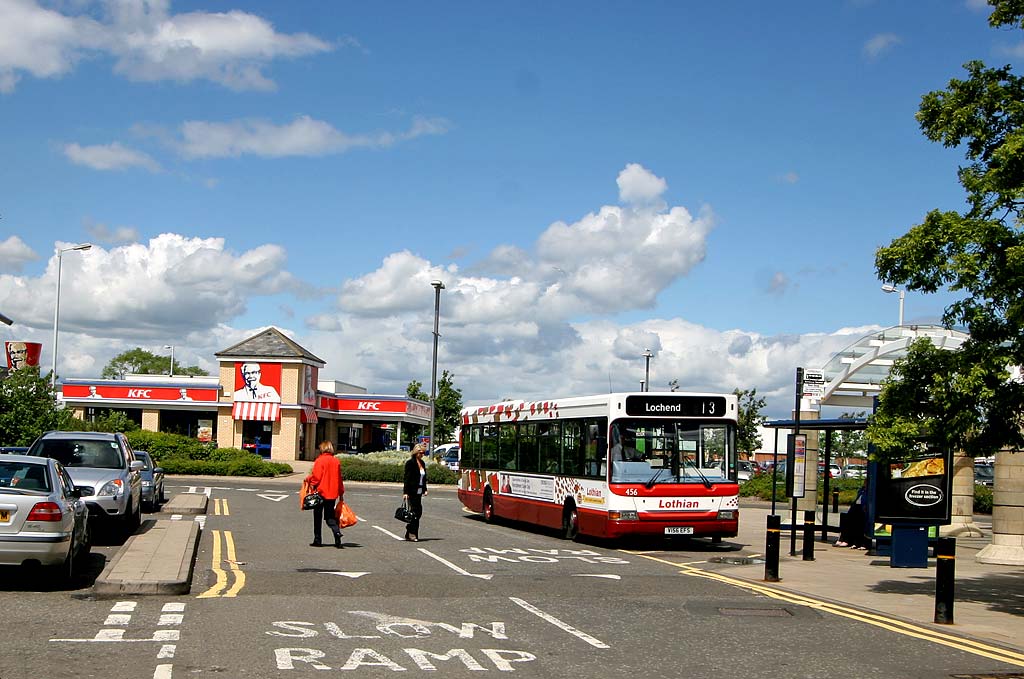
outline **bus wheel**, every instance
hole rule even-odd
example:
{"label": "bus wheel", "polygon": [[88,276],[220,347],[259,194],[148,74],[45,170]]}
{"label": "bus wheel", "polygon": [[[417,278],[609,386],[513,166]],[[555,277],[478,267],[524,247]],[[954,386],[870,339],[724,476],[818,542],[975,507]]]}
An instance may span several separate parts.
{"label": "bus wheel", "polygon": [[574,504],[568,504],[563,511],[563,535],[566,540],[576,540],[579,534],[578,515],[578,510]]}
{"label": "bus wheel", "polygon": [[483,514],[485,522],[490,523],[494,523],[495,519],[493,504],[493,500],[491,494],[487,493],[484,498],[483,503]]}

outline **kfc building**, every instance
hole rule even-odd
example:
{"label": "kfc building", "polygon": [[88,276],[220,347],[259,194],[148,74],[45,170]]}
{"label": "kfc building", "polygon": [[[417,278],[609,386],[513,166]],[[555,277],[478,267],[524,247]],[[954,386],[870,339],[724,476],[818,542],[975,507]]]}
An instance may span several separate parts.
{"label": "kfc building", "polygon": [[123,380],[67,379],[61,384],[61,399],[79,418],[90,420],[111,409],[124,412],[145,430],[170,432],[216,442],[218,446],[248,449],[277,461],[315,458],[317,442],[330,439],[339,451],[396,448],[404,425],[429,426],[430,404],[402,396],[367,395],[364,387],[318,378],[326,363],[273,327],[216,354],[219,362],[218,376],[201,377],[154,375],[132,375]]}

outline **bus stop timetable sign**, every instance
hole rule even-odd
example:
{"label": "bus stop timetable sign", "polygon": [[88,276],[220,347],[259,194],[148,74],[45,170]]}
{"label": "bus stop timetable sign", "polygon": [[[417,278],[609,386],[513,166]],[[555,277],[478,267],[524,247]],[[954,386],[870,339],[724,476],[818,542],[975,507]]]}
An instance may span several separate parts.
{"label": "bus stop timetable sign", "polygon": [[627,395],[625,403],[625,408],[627,416],[673,416],[696,417],[722,417],[726,415],[726,398],[719,396],[702,396],[665,394],[649,395]]}

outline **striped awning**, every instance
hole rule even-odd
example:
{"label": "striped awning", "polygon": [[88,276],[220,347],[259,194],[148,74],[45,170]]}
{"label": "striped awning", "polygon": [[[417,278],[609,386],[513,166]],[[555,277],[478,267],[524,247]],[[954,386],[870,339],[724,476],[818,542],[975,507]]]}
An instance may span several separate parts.
{"label": "striped awning", "polygon": [[233,406],[232,418],[237,420],[277,421],[280,416],[280,403],[272,402],[235,402]]}
{"label": "striped awning", "polygon": [[318,423],[318,416],[316,412],[315,406],[309,405],[302,405],[301,416],[301,423]]}

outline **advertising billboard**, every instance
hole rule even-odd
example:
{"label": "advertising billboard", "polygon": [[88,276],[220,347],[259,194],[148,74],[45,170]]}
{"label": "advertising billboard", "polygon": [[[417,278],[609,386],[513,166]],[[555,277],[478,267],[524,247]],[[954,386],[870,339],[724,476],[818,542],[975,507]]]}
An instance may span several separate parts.
{"label": "advertising billboard", "polygon": [[952,507],[952,482],[951,453],[931,449],[910,458],[878,465],[875,521],[884,524],[909,523],[928,525],[945,525],[950,523]]}
{"label": "advertising billboard", "polygon": [[11,371],[26,367],[34,367],[38,370],[42,345],[40,343],[17,341],[6,341],[4,344],[5,351],[6,367]]}

